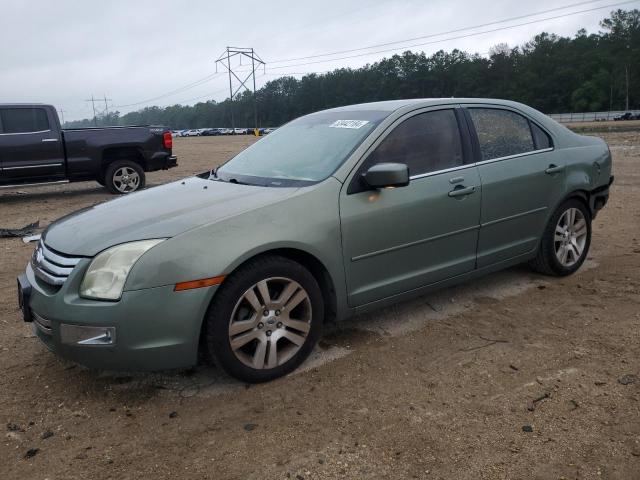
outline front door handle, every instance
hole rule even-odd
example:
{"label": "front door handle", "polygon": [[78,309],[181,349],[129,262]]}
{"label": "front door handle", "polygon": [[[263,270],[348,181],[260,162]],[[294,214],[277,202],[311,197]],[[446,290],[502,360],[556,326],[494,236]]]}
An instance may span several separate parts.
{"label": "front door handle", "polygon": [[448,193],[449,198],[450,197],[457,197],[469,195],[474,193],[475,191],[475,186],[465,187],[463,187],[459,186],[453,190]]}
{"label": "front door handle", "polygon": [[56,138],[44,138],[46,139],[42,139],[43,144],[45,142],[56,142],[59,140]]}
{"label": "front door handle", "polygon": [[558,173],[563,171],[565,167],[563,166],[558,166],[554,164],[550,164],[546,170],[545,171],[546,174],[553,174]]}

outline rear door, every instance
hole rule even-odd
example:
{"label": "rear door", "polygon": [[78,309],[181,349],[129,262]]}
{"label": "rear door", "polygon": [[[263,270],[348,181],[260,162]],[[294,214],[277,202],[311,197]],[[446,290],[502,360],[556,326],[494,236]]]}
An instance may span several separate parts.
{"label": "rear door", "polygon": [[559,202],[564,194],[564,161],[555,154],[551,137],[543,128],[531,119],[514,110],[497,106],[467,105],[467,117],[475,137],[479,157],[477,165],[482,183],[482,212],[478,248],[478,268],[499,263],[532,252],[537,246],[551,209]]}
{"label": "rear door", "polygon": [[[358,306],[441,281],[474,270],[480,214],[480,181],[476,166],[465,163],[471,149],[468,135],[461,135],[460,125],[466,128],[460,109],[440,108],[410,114],[396,122],[385,136],[374,143],[368,155],[340,196],[340,210],[344,260],[349,294],[348,301],[351,306]],[[384,162],[404,163],[408,165],[411,178],[408,186],[390,189],[371,190],[361,183],[361,175],[372,165]]]}
{"label": "rear door", "polygon": [[9,107],[0,107],[0,121],[2,125],[2,131],[0,135],[0,154],[2,158],[2,181],[6,182],[19,181],[26,179],[51,178],[64,177],[64,150],[59,134],[57,122],[45,108],[41,107],[11,106]]}

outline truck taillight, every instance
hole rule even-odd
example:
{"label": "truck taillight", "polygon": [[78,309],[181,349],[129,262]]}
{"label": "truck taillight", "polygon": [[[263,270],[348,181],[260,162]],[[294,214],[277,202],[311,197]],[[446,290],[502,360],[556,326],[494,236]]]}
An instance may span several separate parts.
{"label": "truck taillight", "polygon": [[172,149],[173,143],[172,135],[171,132],[164,132],[163,135],[163,145],[165,149]]}

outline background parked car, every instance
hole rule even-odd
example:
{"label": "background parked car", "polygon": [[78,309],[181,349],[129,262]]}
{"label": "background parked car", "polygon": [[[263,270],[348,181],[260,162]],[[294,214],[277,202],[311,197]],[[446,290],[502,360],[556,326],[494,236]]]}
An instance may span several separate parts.
{"label": "background parked car", "polygon": [[201,136],[216,136],[220,135],[219,129],[211,128],[207,128],[209,129],[205,129],[201,132]]}
{"label": "background parked car", "polygon": [[201,135],[200,131],[193,129],[189,130],[186,130],[183,134],[182,136],[186,137],[199,136]]}
{"label": "background parked car", "polygon": [[613,119],[615,121],[622,121],[635,119],[635,116],[630,112],[625,112],[625,113],[618,115],[614,116]]}

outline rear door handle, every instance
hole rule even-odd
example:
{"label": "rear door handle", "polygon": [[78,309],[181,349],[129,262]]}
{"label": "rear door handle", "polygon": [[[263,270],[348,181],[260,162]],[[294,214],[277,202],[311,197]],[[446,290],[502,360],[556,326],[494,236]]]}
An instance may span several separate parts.
{"label": "rear door handle", "polygon": [[56,138],[46,138],[41,140],[43,141],[41,142],[56,142],[59,140]]}
{"label": "rear door handle", "polygon": [[553,174],[561,172],[564,170],[564,166],[558,166],[554,164],[552,164],[548,166],[548,167],[545,171],[546,174]]}
{"label": "rear door handle", "polygon": [[456,188],[448,193],[449,198],[450,197],[457,197],[469,195],[474,193],[475,191],[475,186],[472,186],[468,187],[460,187]]}

